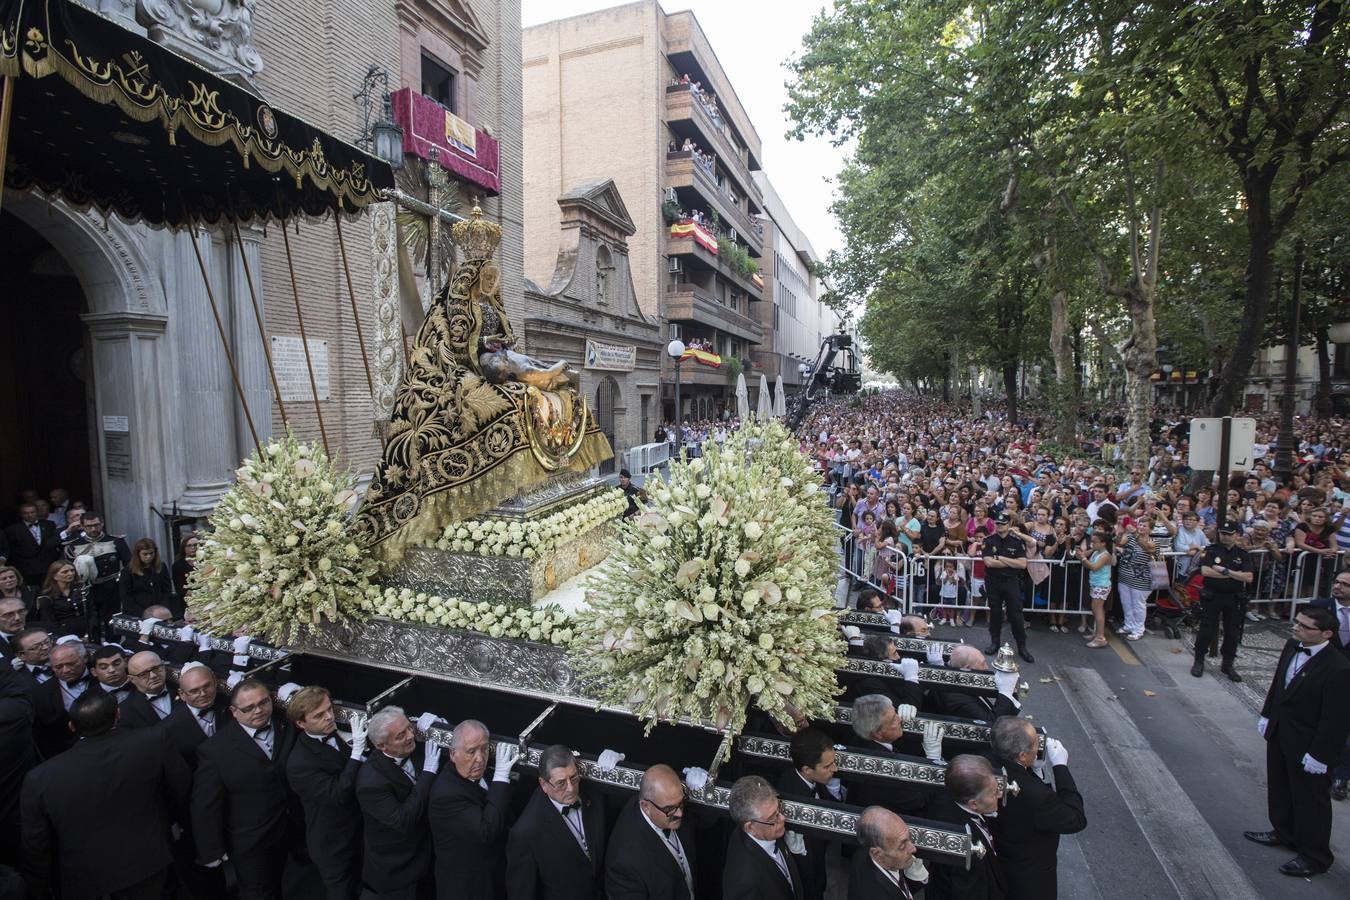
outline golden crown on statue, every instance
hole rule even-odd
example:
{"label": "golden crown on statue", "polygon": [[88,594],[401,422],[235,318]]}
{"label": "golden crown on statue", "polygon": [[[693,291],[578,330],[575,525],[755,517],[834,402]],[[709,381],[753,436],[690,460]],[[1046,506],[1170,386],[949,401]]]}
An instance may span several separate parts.
{"label": "golden crown on statue", "polygon": [[451,228],[453,241],[462,248],[469,259],[490,259],[501,240],[502,230],[499,225],[483,219],[481,208],[476,202],[468,220],[455,223]]}

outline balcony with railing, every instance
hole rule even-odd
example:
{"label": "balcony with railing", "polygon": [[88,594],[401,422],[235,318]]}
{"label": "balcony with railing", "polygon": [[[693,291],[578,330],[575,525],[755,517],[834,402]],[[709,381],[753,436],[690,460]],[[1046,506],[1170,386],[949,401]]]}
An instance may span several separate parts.
{"label": "balcony with railing", "polygon": [[762,325],[755,319],[719,302],[691,285],[681,285],[667,291],[665,298],[665,316],[669,321],[695,323],[717,329],[752,344],[758,344],[764,337]]}
{"label": "balcony with railing", "polygon": [[713,170],[697,150],[678,150],[667,153],[665,168],[666,186],[676,191],[678,203],[685,208],[704,206],[717,213],[721,220],[736,231],[752,256],[762,256],[762,228],[725,188],[719,187]]}
{"label": "balcony with railing", "polygon": [[395,122],[404,130],[403,147],[405,154],[430,160],[434,149],[439,164],[460,180],[473,184],[492,196],[499,195],[501,187],[499,142],[484,130],[471,125],[434,100],[409,88],[404,88],[390,94]]}
{"label": "balcony with railing", "polygon": [[674,83],[666,87],[666,116],[668,125],[681,139],[688,137],[709,148],[722,164],[725,173],[733,177],[743,192],[758,200],[758,193],[750,174],[748,156],[737,145],[713,103],[687,83]]}
{"label": "balcony with railing", "polygon": [[710,270],[718,273],[756,300],[762,300],[765,282],[756,272],[748,272],[731,261],[723,258],[719,248],[719,242],[706,221],[679,220],[671,224],[668,231],[667,250],[668,255],[678,258],[685,264],[701,270]]}

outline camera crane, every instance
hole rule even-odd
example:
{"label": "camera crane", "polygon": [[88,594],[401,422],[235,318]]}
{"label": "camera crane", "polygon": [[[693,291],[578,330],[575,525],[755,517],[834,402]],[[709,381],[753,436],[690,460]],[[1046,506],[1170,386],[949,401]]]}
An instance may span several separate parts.
{"label": "camera crane", "polygon": [[812,403],[823,392],[827,395],[833,393],[854,393],[861,389],[861,376],[852,336],[847,334],[831,334],[823,340],[816,360],[806,372],[806,388],[798,394],[794,401],[795,405],[789,418],[788,427],[794,432],[801,426]]}

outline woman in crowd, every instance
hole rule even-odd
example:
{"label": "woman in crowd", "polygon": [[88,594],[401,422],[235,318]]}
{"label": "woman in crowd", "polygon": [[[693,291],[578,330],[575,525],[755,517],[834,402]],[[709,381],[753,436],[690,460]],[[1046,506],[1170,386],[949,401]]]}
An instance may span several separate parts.
{"label": "woman in crowd", "polygon": [[1150,564],[1155,546],[1149,534],[1153,523],[1147,517],[1138,523],[1121,519],[1116,526],[1116,542],[1118,575],[1117,585],[1124,621],[1118,632],[1132,642],[1144,637],[1147,600],[1153,590]]}
{"label": "woman in crowd", "polygon": [[16,599],[22,601],[31,617],[35,611],[36,595],[32,587],[24,584],[21,573],[16,568],[9,566],[0,566],[0,600],[7,600]]}
{"label": "woman in crowd", "polygon": [[134,544],[130,562],[118,581],[122,612],[140,619],[146,608],[156,605],[163,605],[171,611],[175,619],[182,618],[183,605],[174,592],[172,579],[167,566],[161,561],[156,543],[151,538],[143,538]]}
{"label": "woman in crowd", "polygon": [[87,600],[76,591],[77,575],[75,567],[69,560],[58,560],[50,565],[36,601],[36,622],[49,626],[56,637],[74,635],[84,638],[90,633],[91,623]]}
{"label": "woman in crowd", "polygon": [[[1299,597],[1310,597],[1316,589],[1325,594],[1329,592],[1331,582],[1330,573],[1338,550],[1335,530],[1329,522],[1326,509],[1318,506],[1305,507],[1304,520],[1297,525],[1293,533],[1296,561],[1302,560]],[[1304,498],[1304,503],[1308,503],[1310,498]]]}
{"label": "woman in crowd", "polygon": [[184,536],[180,542],[178,556],[171,569],[173,582],[174,592],[186,606],[188,592],[187,582],[195,564],[195,559],[200,543],[200,537],[194,532]]}

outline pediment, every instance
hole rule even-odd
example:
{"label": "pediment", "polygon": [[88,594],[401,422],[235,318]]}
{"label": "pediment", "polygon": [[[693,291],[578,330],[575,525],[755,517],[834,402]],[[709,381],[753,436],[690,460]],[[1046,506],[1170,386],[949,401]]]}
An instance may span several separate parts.
{"label": "pediment", "polygon": [[582,207],[627,237],[631,237],[636,231],[636,227],[622,199],[617,187],[611,178],[579,185],[561,195],[557,201],[565,215],[569,207],[575,206]]}
{"label": "pediment", "polygon": [[487,33],[470,6],[462,0],[417,0],[416,5],[426,11],[436,13],[448,21],[451,25],[464,34],[469,41],[474,44],[479,51],[485,50],[491,42]]}

